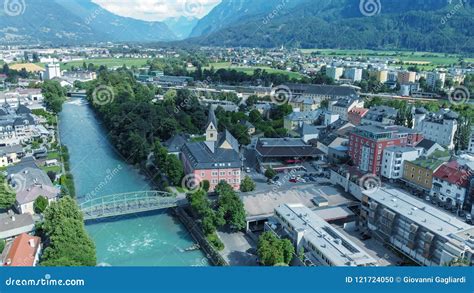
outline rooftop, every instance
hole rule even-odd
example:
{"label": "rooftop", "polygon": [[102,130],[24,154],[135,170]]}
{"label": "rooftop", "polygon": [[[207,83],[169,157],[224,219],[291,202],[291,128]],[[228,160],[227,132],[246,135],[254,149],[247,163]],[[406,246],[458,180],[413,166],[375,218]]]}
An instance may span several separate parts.
{"label": "rooftop", "polygon": [[6,266],[16,266],[14,267],[23,266],[34,266],[35,264],[36,253],[40,247],[41,242],[40,237],[32,236],[24,233],[16,237],[9,251],[4,264]]}
{"label": "rooftop", "polygon": [[434,233],[444,237],[449,237],[449,235],[458,233],[471,228],[471,226],[459,220],[455,217],[441,210],[431,206],[420,200],[400,190],[393,188],[385,187],[375,191],[365,192],[365,195],[372,199],[389,208],[398,214],[410,219],[412,221]]}
{"label": "rooftop", "polygon": [[300,204],[285,204],[278,207],[275,212],[292,226],[297,233],[302,233],[305,241],[312,244],[319,251],[335,266],[361,266],[374,265],[378,262],[367,253],[360,248],[353,242],[333,227],[311,210],[305,206]]}

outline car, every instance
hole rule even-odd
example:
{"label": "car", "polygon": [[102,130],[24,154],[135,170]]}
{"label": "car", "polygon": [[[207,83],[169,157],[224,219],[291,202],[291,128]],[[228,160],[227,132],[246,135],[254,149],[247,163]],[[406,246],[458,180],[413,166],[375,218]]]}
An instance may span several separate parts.
{"label": "car", "polygon": [[298,182],[305,183],[308,181],[304,180],[306,179],[300,178],[299,177]]}
{"label": "car", "polygon": [[469,223],[472,222],[472,215],[468,213],[465,215],[466,221],[467,222]]}
{"label": "car", "polygon": [[275,176],[273,179],[275,181],[277,181],[281,178],[279,176]]}
{"label": "car", "polygon": [[291,178],[290,177],[289,182],[296,183],[299,181],[295,178]]}
{"label": "car", "polygon": [[430,201],[431,199],[431,197],[429,195],[425,197],[426,202],[427,201]]}
{"label": "car", "polygon": [[370,235],[364,233],[363,235],[362,233],[361,239],[364,241],[368,240],[372,238]]}
{"label": "car", "polygon": [[252,170],[248,167],[246,167],[245,170],[246,173],[250,173],[251,171]]}

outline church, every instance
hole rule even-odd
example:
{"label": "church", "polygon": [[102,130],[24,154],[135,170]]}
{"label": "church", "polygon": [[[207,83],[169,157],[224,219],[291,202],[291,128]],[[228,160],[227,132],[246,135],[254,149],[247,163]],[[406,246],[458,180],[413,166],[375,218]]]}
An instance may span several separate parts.
{"label": "church", "polygon": [[206,180],[210,182],[210,187],[209,191],[213,191],[219,182],[224,181],[231,185],[236,190],[240,189],[242,163],[240,159],[239,150],[239,144],[229,131],[225,130],[219,133],[218,128],[218,123],[213,109],[210,107],[205,133],[206,139],[202,142],[191,142],[184,144],[181,153],[181,157],[186,175],[193,174],[197,180],[202,181]]}

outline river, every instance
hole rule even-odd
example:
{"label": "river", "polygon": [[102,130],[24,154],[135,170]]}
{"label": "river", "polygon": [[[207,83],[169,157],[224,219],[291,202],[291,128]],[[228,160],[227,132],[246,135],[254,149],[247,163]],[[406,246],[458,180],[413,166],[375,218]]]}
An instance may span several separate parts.
{"label": "river", "polygon": [[[181,223],[166,211],[156,212],[98,221],[86,224],[86,229],[96,244],[98,264],[116,266],[205,266],[210,265],[201,251],[185,251],[195,243]],[[144,190],[150,190],[150,186],[144,176],[131,166],[127,165],[119,154],[107,139],[106,131],[101,124],[86,101],[81,99],[72,99],[65,103],[60,114],[60,134],[61,142],[68,147],[70,155],[70,163],[79,202],[84,201],[86,197],[98,197],[112,194]]]}

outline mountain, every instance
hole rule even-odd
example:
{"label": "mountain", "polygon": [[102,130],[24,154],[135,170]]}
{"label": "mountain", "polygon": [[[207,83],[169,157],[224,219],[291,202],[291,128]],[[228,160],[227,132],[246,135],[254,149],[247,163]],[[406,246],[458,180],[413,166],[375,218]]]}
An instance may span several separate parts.
{"label": "mountain", "polygon": [[[200,21],[193,32],[197,34],[199,25],[207,24],[207,29],[203,30],[200,36],[189,40],[195,44],[209,46],[277,47],[282,46],[308,48],[374,49],[403,49],[419,51],[458,52],[474,52],[474,16],[473,0],[454,0],[450,2],[445,0],[363,0],[359,1],[349,0],[303,0],[291,9],[282,5],[290,0],[272,2],[275,6],[266,11],[269,7],[256,5],[260,7],[251,13],[247,10],[230,4],[241,3],[248,0],[235,1],[229,0],[215,7],[209,14]],[[212,25],[224,11],[228,15],[234,15],[231,19],[225,20],[217,27]],[[374,15],[368,6],[358,6],[363,1],[377,4]]]}
{"label": "mountain", "polygon": [[176,35],[177,39],[181,40],[186,38],[189,37],[193,29],[197,24],[199,20],[198,18],[192,17],[186,17],[182,16],[182,17],[169,18],[163,21],[175,35]]}
{"label": "mountain", "polygon": [[209,34],[226,27],[234,23],[245,22],[245,18],[251,16],[263,13],[270,13],[274,10],[279,9],[290,9],[307,0],[224,0],[218,5],[207,15],[198,22],[189,37],[196,37]]}
{"label": "mountain", "polygon": [[167,41],[177,39],[174,34],[163,22],[148,22],[119,16],[105,10],[90,0],[46,0],[44,1],[31,1],[18,3],[26,3],[22,8],[24,13],[9,15],[7,10],[1,10],[0,21],[0,43],[36,43],[67,44],[77,44],[95,42],[118,41],[138,41],[142,42],[153,41]]}

